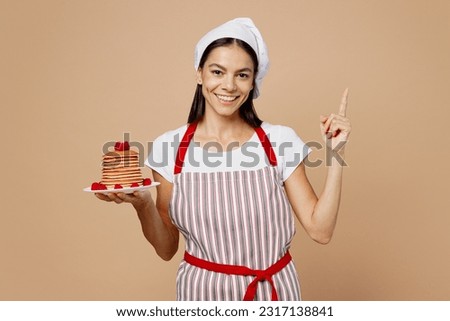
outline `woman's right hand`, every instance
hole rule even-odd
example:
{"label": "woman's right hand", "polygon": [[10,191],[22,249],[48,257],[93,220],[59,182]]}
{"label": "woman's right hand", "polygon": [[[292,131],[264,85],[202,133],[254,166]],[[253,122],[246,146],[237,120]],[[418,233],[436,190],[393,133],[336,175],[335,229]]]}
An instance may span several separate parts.
{"label": "woman's right hand", "polygon": [[98,199],[109,202],[114,202],[118,204],[124,203],[128,203],[132,204],[135,209],[141,209],[145,207],[150,204],[153,200],[151,194],[149,190],[142,191],[136,191],[131,194],[119,193],[113,193],[113,192],[105,194],[101,193],[95,193],[95,195]]}

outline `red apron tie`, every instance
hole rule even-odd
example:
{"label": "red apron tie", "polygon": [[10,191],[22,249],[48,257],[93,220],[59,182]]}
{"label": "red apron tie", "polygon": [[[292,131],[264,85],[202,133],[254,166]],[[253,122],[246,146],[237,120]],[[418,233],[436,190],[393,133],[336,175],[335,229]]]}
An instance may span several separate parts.
{"label": "red apron tie", "polygon": [[256,294],[258,283],[266,280],[269,282],[272,288],[272,301],[278,301],[278,297],[272,276],[283,269],[292,259],[290,253],[288,252],[278,261],[265,270],[254,270],[244,266],[220,264],[204,260],[193,256],[186,251],[184,255],[184,260],[191,265],[214,272],[236,275],[249,276],[255,276],[255,279],[248,285],[243,301],[253,301]]}

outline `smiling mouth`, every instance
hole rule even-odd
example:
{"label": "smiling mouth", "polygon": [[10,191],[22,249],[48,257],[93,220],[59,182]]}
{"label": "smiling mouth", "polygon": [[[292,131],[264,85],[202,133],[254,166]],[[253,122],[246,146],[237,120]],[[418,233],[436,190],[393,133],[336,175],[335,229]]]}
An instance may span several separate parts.
{"label": "smiling mouth", "polygon": [[216,94],[216,97],[218,97],[218,99],[224,102],[232,102],[236,100],[239,96],[229,96]]}

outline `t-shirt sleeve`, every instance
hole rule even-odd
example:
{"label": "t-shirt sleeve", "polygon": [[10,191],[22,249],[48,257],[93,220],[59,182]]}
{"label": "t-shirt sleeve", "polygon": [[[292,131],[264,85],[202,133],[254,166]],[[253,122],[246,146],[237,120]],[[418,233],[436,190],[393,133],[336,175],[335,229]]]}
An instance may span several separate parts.
{"label": "t-shirt sleeve", "polygon": [[173,182],[174,157],[173,154],[173,139],[171,139],[169,134],[165,133],[154,140],[151,147],[148,157],[145,162],[145,165],[159,173],[162,176],[169,182]]}
{"label": "t-shirt sleeve", "polygon": [[286,181],[287,179],[294,171],[303,160],[307,157],[311,150],[296,133],[292,128],[284,126],[280,126],[278,145],[277,149],[280,160],[279,169],[281,172],[282,180]]}

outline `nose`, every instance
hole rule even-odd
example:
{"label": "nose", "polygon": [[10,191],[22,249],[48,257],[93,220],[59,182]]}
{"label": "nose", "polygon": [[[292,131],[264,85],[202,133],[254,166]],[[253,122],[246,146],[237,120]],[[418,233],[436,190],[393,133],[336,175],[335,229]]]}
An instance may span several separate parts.
{"label": "nose", "polygon": [[224,89],[228,91],[232,91],[236,90],[236,84],[234,76],[231,75],[224,78],[223,86],[223,90]]}

